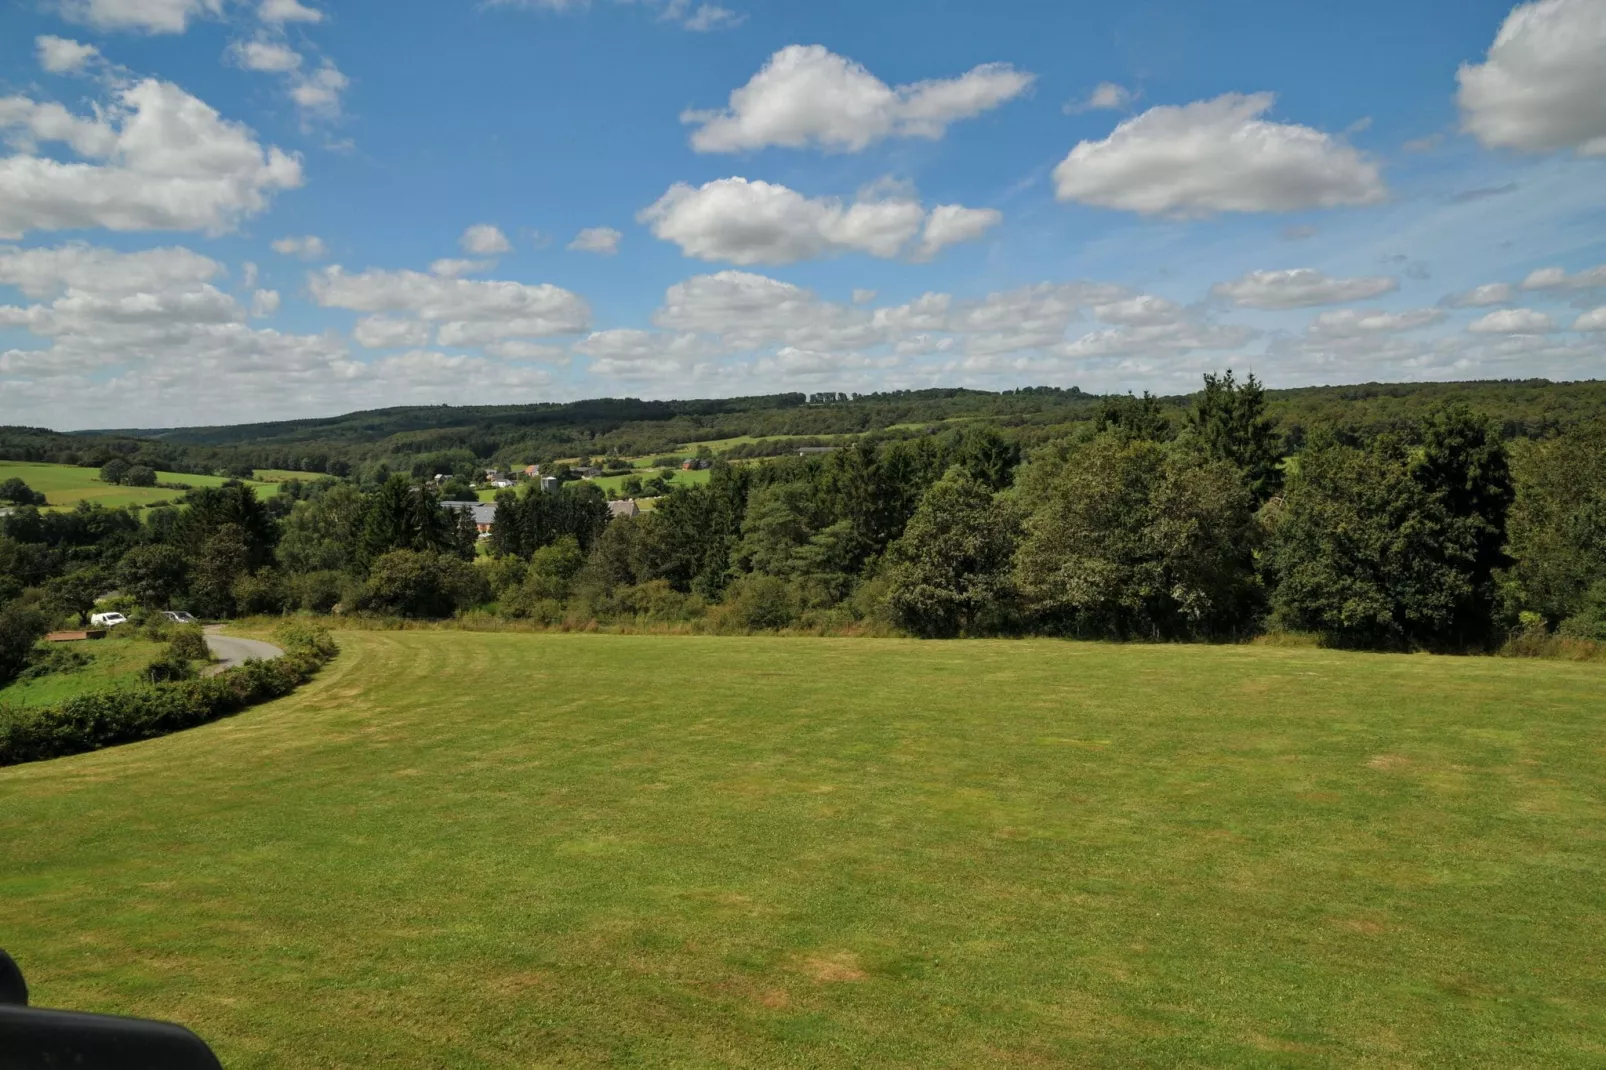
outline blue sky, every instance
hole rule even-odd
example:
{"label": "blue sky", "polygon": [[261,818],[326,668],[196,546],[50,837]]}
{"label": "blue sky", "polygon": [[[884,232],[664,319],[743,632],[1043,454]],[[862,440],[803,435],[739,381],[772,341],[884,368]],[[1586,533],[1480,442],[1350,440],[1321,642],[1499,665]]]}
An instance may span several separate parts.
{"label": "blue sky", "polygon": [[0,421],[61,427],[158,426],[327,414],[399,403],[481,403],[614,396],[676,397],[951,385],[1183,391],[1213,368],[1252,369],[1271,384],[1497,377],[1599,378],[1606,358],[1606,1],[1279,3],[784,3],[742,0],[503,0],[477,4],[295,0],[0,0]]}

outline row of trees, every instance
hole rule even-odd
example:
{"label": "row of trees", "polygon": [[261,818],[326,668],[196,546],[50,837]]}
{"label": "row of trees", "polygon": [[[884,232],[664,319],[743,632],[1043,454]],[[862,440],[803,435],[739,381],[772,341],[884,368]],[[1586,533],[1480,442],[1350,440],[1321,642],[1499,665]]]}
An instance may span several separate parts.
{"label": "row of trees", "polygon": [[1333,644],[1377,648],[1484,649],[1516,628],[1606,640],[1606,423],[1585,424],[1544,442],[1508,444],[1492,423],[1454,405],[1374,435],[1316,429],[1287,457],[1258,382],[1213,376],[1181,417],[1153,397],[1105,399],[1088,422],[1022,452],[1029,436],[974,422],[937,435],[858,442],[831,454],[716,467],[707,485],[674,490],[639,518],[612,519],[603,494],[591,483],[572,483],[551,494],[530,486],[500,494],[490,538],[481,540],[471,516],[442,508],[433,482],[394,474],[373,487],[336,479],[288,484],[266,501],[241,484],[191,491],[180,506],[139,512],[84,506],[68,513],[16,508],[0,522],[0,600],[54,620],[83,616],[110,590],[134,606],[187,608],[202,616],[332,610],[440,617],[474,608],[545,621],[702,618],[736,629],[878,621],[924,636],[1028,634],[1172,640],[1240,638],[1271,627],[1317,633]]}

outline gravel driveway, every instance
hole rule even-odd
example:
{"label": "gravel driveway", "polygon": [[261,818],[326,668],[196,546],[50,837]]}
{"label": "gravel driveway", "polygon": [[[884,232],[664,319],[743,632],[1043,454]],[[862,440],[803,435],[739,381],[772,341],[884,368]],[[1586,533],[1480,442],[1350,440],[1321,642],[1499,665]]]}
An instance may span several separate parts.
{"label": "gravel driveway", "polygon": [[271,644],[262,641],[229,636],[221,634],[222,625],[211,625],[204,628],[205,642],[217,661],[205,671],[208,676],[242,664],[249,659],[270,660],[283,655],[283,650]]}

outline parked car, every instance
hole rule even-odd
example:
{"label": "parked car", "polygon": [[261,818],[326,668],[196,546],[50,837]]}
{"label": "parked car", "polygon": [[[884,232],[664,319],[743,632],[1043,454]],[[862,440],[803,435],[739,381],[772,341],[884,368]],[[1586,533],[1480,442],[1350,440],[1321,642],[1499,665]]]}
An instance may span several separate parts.
{"label": "parked car", "polygon": [[170,611],[162,611],[163,617],[171,622],[179,624],[192,624],[197,623],[195,618],[192,614],[182,611]]}
{"label": "parked car", "polygon": [[111,628],[125,623],[129,620],[125,615],[119,612],[109,612],[93,614],[90,619],[91,626],[97,628]]}

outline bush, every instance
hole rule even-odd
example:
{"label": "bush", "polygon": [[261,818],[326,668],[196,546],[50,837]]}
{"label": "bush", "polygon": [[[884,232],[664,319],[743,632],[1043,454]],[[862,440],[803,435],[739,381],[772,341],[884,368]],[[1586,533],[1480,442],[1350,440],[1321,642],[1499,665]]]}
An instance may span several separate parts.
{"label": "bush", "polygon": [[258,703],[281,697],[307,680],[336,653],[337,648],[325,629],[298,622],[283,626],[273,634],[287,654],[271,661],[253,661],[210,677],[100,691],[77,696],[52,707],[0,707],[0,766],[50,759],[159,736],[212,721]]}
{"label": "bush", "polygon": [[351,580],[345,573],[333,570],[322,570],[288,576],[284,581],[286,600],[291,607],[314,613],[330,613],[346,599],[349,590],[353,600],[357,594]]}
{"label": "bush", "polygon": [[734,625],[750,630],[771,630],[785,627],[793,622],[797,615],[796,601],[788,584],[779,578],[760,573],[751,573],[740,578],[729,587],[725,604],[727,617]]}
{"label": "bush", "polygon": [[450,555],[397,549],[375,560],[367,583],[358,597],[358,607],[364,611],[418,618],[445,618],[489,599],[489,586],[483,573],[473,565]]}
{"label": "bush", "polygon": [[211,661],[211,655],[201,628],[195,625],[176,626],[171,630],[170,651],[177,658],[188,661]]}
{"label": "bush", "polygon": [[47,622],[43,614],[30,606],[14,604],[0,612],[0,685],[11,682],[26,668],[38,641],[47,631]]}

